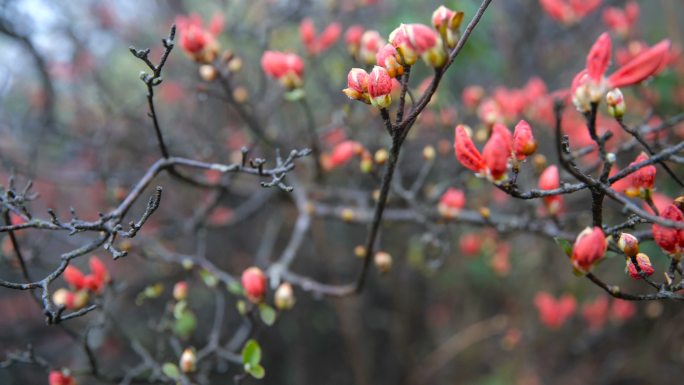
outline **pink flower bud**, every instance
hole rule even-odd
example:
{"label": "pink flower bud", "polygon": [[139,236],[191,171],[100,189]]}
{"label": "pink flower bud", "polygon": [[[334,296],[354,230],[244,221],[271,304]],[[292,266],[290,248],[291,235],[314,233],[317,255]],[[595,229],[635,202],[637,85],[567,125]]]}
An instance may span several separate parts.
{"label": "pink flower bud", "polygon": [[561,297],[557,300],[547,292],[540,292],[535,295],[534,303],[539,313],[540,321],[547,327],[551,329],[558,329],[573,315],[576,309],[576,301],[574,297],[567,294]]}
{"label": "pink flower bud", "polygon": [[[684,250],[684,229],[678,229],[664,226],[654,223],[652,229],[654,240],[663,250],[672,255],[680,255]],[[677,222],[684,222],[684,214],[675,204],[671,204],[660,212],[660,217],[669,220]]]}
{"label": "pink flower bud", "polygon": [[338,23],[330,23],[323,31],[318,38],[316,42],[316,53],[320,53],[325,51],[334,45],[340,37],[342,29],[341,25]]}
{"label": "pink flower bud", "polygon": [[623,94],[619,88],[615,88],[606,94],[606,102],[608,107],[608,111],[611,116],[615,118],[621,118],[624,116],[626,109],[626,105]]}
{"label": "pink flower bud", "polygon": [[[649,258],[646,254],[638,253],[635,257],[640,271],[646,276],[650,276],[655,272],[652,266]],[[628,273],[633,279],[638,280],[642,278],[641,274],[639,272],[634,264],[633,264],[631,259],[628,259],[626,263],[626,269]]]}
{"label": "pink flower bud", "polygon": [[304,67],[303,59],[294,53],[287,53],[276,51],[265,51],[261,59],[262,70],[269,76],[280,81],[283,86],[289,89],[301,87]]}
{"label": "pink flower bud", "polygon": [[588,325],[590,330],[596,331],[602,329],[606,322],[607,321],[610,308],[609,299],[605,296],[601,296],[589,303],[585,303],[582,309],[582,315]]}
{"label": "pink flower bud", "polygon": [[477,106],[482,100],[485,94],[484,89],[480,86],[469,86],[463,89],[462,96],[462,100],[465,107],[469,109],[473,109],[477,107]]}
{"label": "pink flower bud", "polygon": [[368,94],[368,79],[369,75],[366,71],[360,68],[352,68],[349,72],[347,77],[348,83],[348,87],[342,91],[346,96],[353,100],[358,100],[362,101],[366,103],[371,103]]}
{"label": "pink flower bud", "polygon": [[177,301],[181,301],[187,298],[188,290],[188,285],[186,281],[180,281],[175,284],[173,288],[173,298]]}
{"label": "pink flower bud", "polygon": [[363,33],[361,40],[361,44],[359,52],[359,60],[366,64],[372,64],[376,62],[376,55],[380,48],[385,45],[385,41],[377,31],[373,30],[368,30]]}
{"label": "pink flower bud", "polygon": [[389,34],[389,43],[395,47],[400,55],[402,64],[411,66],[416,62],[420,53],[418,53],[416,49],[410,41],[408,35],[408,25],[402,24]]}
{"label": "pink flower bud", "polygon": [[[560,187],[560,178],[558,169],[555,165],[551,165],[544,170],[540,176],[538,185],[541,190],[554,190]],[[543,199],[545,205],[550,214],[554,215],[560,213],[563,208],[563,199],[561,195],[555,195],[551,196],[545,196]]]}
{"label": "pink flower bud", "polygon": [[335,146],[331,155],[326,163],[326,168],[329,170],[341,166],[345,164],[349,161],[355,156],[360,155],[363,151],[363,147],[360,143],[351,140],[347,140],[340,143]]}
{"label": "pink flower bud", "polygon": [[604,255],[607,247],[605,236],[601,228],[597,227],[591,228],[587,226],[578,236],[573,247],[573,251],[571,259],[575,268],[582,272],[588,272],[594,264],[598,262]]}
{"label": "pink flower bud", "polygon": [[518,160],[524,160],[528,156],[533,154],[537,150],[537,145],[530,126],[526,121],[522,120],[515,126],[513,137],[513,151]]}
{"label": "pink flower bud", "polygon": [[388,108],[391,103],[390,93],[392,92],[392,80],[386,69],[375,65],[368,77],[368,91],[370,99],[372,105],[381,108]]}
{"label": "pink flower bud", "polygon": [[464,12],[456,12],[443,6],[441,6],[433,12],[432,19],[432,24],[439,33],[443,41],[447,42],[447,45],[451,48],[455,47],[458,41],[458,30],[462,22],[464,16]]}
{"label": "pink flower bud", "polygon": [[251,267],[242,272],[241,282],[245,292],[246,297],[253,303],[258,303],[262,302],[267,290],[267,279],[262,270],[256,267]]}
{"label": "pink flower bud", "polygon": [[473,233],[462,235],[459,241],[459,250],[462,255],[467,256],[473,256],[477,255],[480,251],[483,242],[482,238],[479,234]]}
{"label": "pink flower bud", "polygon": [[77,290],[84,289],[86,287],[85,276],[79,269],[73,266],[67,266],[65,270],[63,275],[66,282],[73,288]]}
{"label": "pink flower bud", "polygon": [[508,163],[511,156],[510,133],[505,126],[498,126],[503,128],[507,134],[501,133],[495,131],[488,140],[483,149],[482,156],[485,162],[487,169],[487,176],[494,182],[498,182],[504,179],[506,176],[508,168]]}
{"label": "pink flower bud", "polygon": [[300,39],[302,43],[310,54],[313,50],[314,43],[316,36],[316,32],[314,22],[310,18],[306,18],[301,21],[299,28]]}
{"label": "pink flower bud", "polygon": [[448,188],[444,193],[440,199],[438,206],[438,210],[441,215],[446,218],[455,218],[464,206],[466,202],[466,198],[464,193],[462,190],[455,188]]}
{"label": "pink flower bud", "polygon": [[604,32],[599,37],[592,47],[586,59],[586,67],[589,78],[596,83],[600,83],[610,63],[611,53],[611,39],[609,34]]}
{"label": "pink flower bud", "polygon": [[632,318],[636,313],[636,306],[630,301],[618,299],[614,299],[612,305],[611,310],[611,314],[612,318],[620,322],[626,321]]}
{"label": "pink flower bud", "polygon": [[386,44],[380,49],[376,55],[376,64],[386,69],[389,75],[393,78],[403,75],[404,68],[397,59],[398,54],[394,46],[390,44]]}
{"label": "pink flower bud", "polygon": [[346,46],[348,51],[351,56],[356,57],[359,53],[362,37],[364,33],[364,28],[359,25],[351,25],[347,30],[344,37]]}
{"label": "pink flower bud", "polygon": [[486,165],[482,156],[477,149],[471,139],[465,125],[458,125],[455,129],[454,149],[457,160],[466,168],[476,173],[481,173],[485,171]]}

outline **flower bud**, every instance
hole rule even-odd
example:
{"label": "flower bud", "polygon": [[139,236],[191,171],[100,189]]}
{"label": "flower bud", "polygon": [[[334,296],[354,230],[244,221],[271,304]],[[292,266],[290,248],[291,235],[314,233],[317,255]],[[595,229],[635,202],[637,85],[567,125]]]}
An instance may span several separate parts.
{"label": "flower bud", "polygon": [[71,376],[68,370],[52,370],[49,374],[49,385],[76,385],[77,383],[74,377]]}
{"label": "flower bud", "polygon": [[348,87],[342,91],[347,97],[353,100],[358,100],[370,104],[370,99],[368,95],[368,73],[364,70],[360,68],[352,68],[349,72],[347,77],[348,83]]}
{"label": "flower bud", "polygon": [[[538,185],[540,190],[554,190],[560,187],[560,178],[557,166],[551,165],[544,170],[540,176]],[[560,195],[543,196],[543,201],[550,215],[554,215],[559,214],[563,209],[563,197]]]}
{"label": "flower bud", "polygon": [[386,44],[377,52],[376,57],[376,64],[386,69],[390,77],[394,78],[402,75],[404,71],[404,67],[399,62],[397,58],[398,57],[398,53],[395,47],[390,44]]}
{"label": "flower bud", "polygon": [[495,132],[488,140],[483,149],[482,156],[485,162],[487,169],[487,176],[492,182],[496,183],[505,179],[507,174],[509,160],[511,155],[510,146],[510,142],[507,142],[506,137],[503,135]]}
{"label": "flower bud", "polygon": [[513,135],[513,150],[517,160],[524,160],[528,156],[533,154],[537,150],[537,145],[530,126],[526,121],[522,120],[515,127]]}
{"label": "flower bud", "polygon": [[354,249],[354,255],[359,258],[364,258],[366,254],[366,248],[362,245],[356,245]]}
{"label": "flower bud", "polygon": [[642,253],[638,253],[634,259],[635,259],[639,269],[635,266],[632,259],[628,259],[626,263],[626,269],[628,273],[633,279],[638,280],[642,278],[641,273],[646,276],[650,276],[655,272],[652,266],[649,258],[646,254]]}
{"label": "flower bud", "polygon": [[196,360],[197,362],[196,352],[194,348],[186,348],[182,353],[180,358],[179,367],[183,373],[190,373],[196,371]]}
{"label": "flower bud", "polygon": [[[636,171],[628,175],[625,179],[626,186],[625,191],[625,195],[632,197],[640,197],[645,198],[651,195],[654,185],[657,170],[654,165],[649,165],[639,169]],[[645,161],[649,159],[648,155],[643,152],[628,166],[631,166]]]}
{"label": "flower bud", "polygon": [[455,188],[450,188],[441,196],[438,206],[438,210],[441,216],[445,218],[452,218],[456,217],[464,206],[466,201],[465,195],[463,191]]}
{"label": "flower bud", "polygon": [[280,310],[287,310],[291,309],[294,305],[296,300],[295,299],[293,289],[291,284],[287,282],[283,282],[276,291],[274,295],[274,302],[276,307]]}
{"label": "flower bud", "polygon": [[85,279],[85,275],[77,268],[73,266],[67,266],[63,274],[64,280],[74,289],[79,290],[84,289],[86,284]]}
{"label": "flower bud", "polygon": [[626,105],[623,94],[619,88],[615,88],[606,94],[606,100],[608,108],[608,113],[613,117],[618,119],[623,117],[626,110]]}
{"label": "flower bud", "polygon": [[432,23],[434,27],[439,33],[444,41],[446,41],[448,46],[451,48],[455,47],[458,41],[458,31],[464,16],[464,12],[456,12],[444,6],[441,6],[433,12],[432,19]]}
{"label": "flower bud", "polygon": [[462,125],[458,125],[455,129],[454,149],[457,160],[466,168],[477,173],[482,173],[487,168],[484,160],[472,141],[468,133],[469,127]]}
{"label": "flower bud", "polygon": [[392,90],[392,83],[391,78],[388,73],[383,67],[375,66],[368,77],[368,91],[371,104],[379,108],[388,108],[391,103],[391,99],[390,94]]}
{"label": "flower bud", "polygon": [[624,253],[626,257],[631,258],[636,256],[639,251],[639,243],[637,238],[631,234],[627,233],[621,233],[617,243],[619,249]]}
{"label": "flower bud", "polygon": [[595,227],[593,228],[587,227],[579,234],[574,244],[571,259],[575,268],[583,272],[588,272],[594,264],[598,262],[604,256],[607,246],[604,233],[600,227]]}
{"label": "flower bud", "polygon": [[392,258],[390,254],[382,251],[375,252],[374,261],[376,267],[380,273],[386,273],[391,269],[392,265]]}
{"label": "flower bud", "polygon": [[389,154],[387,150],[383,149],[378,149],[380,150],[377,150],[374,156],[374,159],[377,164],[382,165],[388,160],[389,156]]}
{"label": "flower bud", "polygon": [[349,53],[352,57],[357,57],[360,49],[362,36],[364,34],[364,30],[362,26],[358,25],[354,25],[349,27],[345,33],[344,37],[346,46]]}
{"label": "flower bud", "polygon": [[180,281],[175,284],[173,290],[173,297],[176,301],[180,301],[185,299],[187,298],[188,290],[188,285],[186,281]]}
{"label": "flower bud", "polygon": [[435,158],[436,154],[436,149],[432,146],[429,145],[424,147],[422,153],[423,159],[427,161],[431,161]]}
{"label": "flower bud", "polygon": [[199,73],[202,80],[209,82],[215,80],[218,75],[218,71],[213,65],[209,64],[204,64],[199,67]]}
{"label": "flower bud", "polygon": [[246,297],[253,303],[261,303],[267,291],[267,279],[262,270],[256,267],[251,267],[242,272],[241,282],[244,289]]}
{"label": "flower bud", "polygon": [[242,69],[243,65],[243,60],[239,57],[235,57],[228,61],[227,66],[228,71],[233,72],[233,73],[238,72]]}
{"label": "flower bud", "polygon": [[[654,240],[662,249],[676,258],[681,258],[681,255],[684,250],[684,229],[678,229],[664,226],[654,223],[652,229]],[[684,223],[684,214],[675,204],[671,204],[660,212],[660,217],[669,220]]]}
{"label": "flower bud", "polygon": [[385,45],[385,41],[377,31],[373,30],[365,31],[361,37],[361,41],[358,58],[360,61],[368,65],[372,64],[376,62],[376,55],[380,48]]}

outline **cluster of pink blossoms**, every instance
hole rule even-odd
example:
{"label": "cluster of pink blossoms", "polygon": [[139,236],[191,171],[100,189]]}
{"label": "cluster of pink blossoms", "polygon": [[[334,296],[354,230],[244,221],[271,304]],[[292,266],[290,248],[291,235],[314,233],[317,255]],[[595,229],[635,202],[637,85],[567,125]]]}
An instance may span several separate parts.
{"label": "cluster of pink blossoms", "polygon": [[197,14],[192,14],[188,16],[178,16],[176,22],[180,35],[180,45],[184,52],[197,61],[201,63],[210,63],[216,58],[219,50],[219,45],[217,41],[217,36],[222,32],[224,25],[224,20],[222,14],[215,14],[205,28],[202,18]]}
{"label": "cluster of pink blossoms", "polygon": [[432,21],[433,27],[421,24],[402,24],[390,33],[387,44],[376,31],[363,31],[358,27],[349,28],[345,37],[350,53],[363,63],[376,65],[370,73],[361,68],[353,68],[348,75],[348,87],[342,91],[351,99],[356,100],[381,108],[388,108],[391,103],[390,94],[394,87],[393,79],[402,75],[405,68],[414,65],[420,57],[429,65],[438,69],[445,65],[448,57],[448,50],[454,47],[458,40],[458,31],[463,18],[463,13],[453,11],[443,6],[433,13]]}
{"label": "cluster of pink blossoms", "polygon": [[300,56],[294,53],[290,53],[270,50],[263,53],[261,60],[261,65],[264,72],[268,76],[278,80],[287,89],[293,89],[301,87],[303,82],[304,63]]}
{"label": "cluster of pink blossoms", "polygon": [[338,23],[331,23],[319,34],[317,34],[313,20],[306,18],[300,24],[299,32],[300,34],[300,38],[308,54],[313,55],[317,55],[323,53],[335,44],[341,35],[342,29],[341,25]]}
{"label": "cluster of pink blossoms", "polygon": [[[594,300],[583,304],[581,308],[581,314],[590,331],[596,331],[601,329],[610,318],[616,322],[621,323],[626,321],[633,317],[636,313],[636,307],[632,302],[624,300],[616,299],[611,302],[606,296],[600,296]],[[571,294],[565,294],[558,298],[555,298],[550,294],[546,292],[538,292],[534,299],[534,303],[539,315],[540,322],[549,329],[559,329],[577,312],[578,308],[577,300]]]}

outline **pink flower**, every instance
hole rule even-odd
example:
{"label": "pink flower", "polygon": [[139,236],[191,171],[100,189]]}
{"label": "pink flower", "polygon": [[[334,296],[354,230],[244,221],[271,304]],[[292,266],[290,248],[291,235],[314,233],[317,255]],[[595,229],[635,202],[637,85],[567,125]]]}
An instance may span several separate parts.
{"label": "pink flower", "polygon": [[205,29],[202,18],[197,14],[192,14],[188,16],[181,15],[176,18],[176,22],[180,36],[179,43],[182,49],[191,57],[198,62],[207,63],[212,61],[216,58],[219,48],[218,43],[216,39],[223,29],[223,16],[220,14],[215,14],[208,25]]}
{"label": "pink flower", "polygon": [[592,302],[584,304],[582,308],[582,315],[588,325],[590,330],[595,331],[601,330],[607,321],[610,308],[610,304],[608,299],[605,295],[597,298]]}
{"label": "pink flower", "polygon": [[487,169],[487,175],[492,181],[497,182],[505,179],[507,173],[509,160],[511,156],[511,144],[510,133],[505,126],[500,125],[497,127],[502,127],[506,134],[495,131],[493,133],[485,145],[482,152],[482,156],[485,162]]}
{"label": "pink flower", "polygon": [[640,10],[638,5],[635,1],[631,1],[625,6],[624,10],[616,7],[607,7],[603,12],[603,20],[605,25],[612,30],[625,37],[636,23],[638,19]]}
{"label": "pink flower", "polygon": [[531,155],[536,151],[537,145],[530,126],[526,121],[522,120],[515,127],[513,135],[513,151],[517,160],[524,160],[527,156]]}
{"label": "pink flower", "polygon": [[551,329],[558,329],[573,315],[576,309],[576,301],[574,297],[568,294],[564,295],[557,300],[547,292],[538,292],[534,299],[534,303],[539,313],[540,321],[547,327]]}
{"label": "pink flower", "polygon": [[465,107],[469,109],[475,109],[482,100],[485,94],[484,89],[480,86],[475,85],[471,86],[465,87],[462,93],[462,100]]}
{"label": "pink flower", "polygon": [[449,188],[444,193],[440,199],[438,206],[438,211],[443,217],[452,218],[456,217],[461,210],[464,206],[466,201],[465,195],[463,191],[459,189],[455,188]]}
{"label": "pink flower", "polygon": [[471,233],[462,235],[459,241],[459,250],[462,255],[467,256],[473,256],[477,255],[480,251],[482,244],[482,240],[480,235],[475,233]]}
{"label": "pink flower", "polygon": [[262,56],[261,61],[261,65],[264,72],[269,76],[280,81],[283,86],[289,89],[300,88],[303,82],[302,78],[304,69],[303,59],[294,53],[288,53],[277,51],[265,51]]}
{"label": "pink flower", "polygon": [[595,227],[593,228],[587,227],[579,234],[573,246],[573,250],[571,258],[574,267],[581,272],[588,272],[596,262],[603,258],[607,248],[607,245],[604,233],[600,227]]}
{"label": "pink flower", "polygon": [[457,160],[466,168],[476,173],[483,173],[486,169],[486,165],[482,156],[473,143],[468,132],[465,125],[458,125],[455,129],[454,149]]}
{"label": "pink flower", "polygon": [[602,0],[540,0],[540,4],[544,10],[551,18],[564,24],[569,25],[576,23],[600,6]]}
{"label": "pink flower", "polygon": [[620,322],[626,321],[632,318],[636,313],[636,307],[633,302],[625,300],[618,299],[614,299],[612,303],[611,312],[612,318]]}
{"label": "pink flower", "polygon": [[377,31],[373,30],[366,30],[361,37],[361,43],[359,51],[358,59],[362,62],[370,65],[376,62],[376,55],[380,48],[385,45],[385,41]]}
{"label": "pink flower", "polygon": [[312,55],[317,55],[327,50],[337,41],[341,34],[342,28],[339,23],[332,23],[326,27],[322,33],[318,36],[317,35],[314,23],[311,19],[307,18],[300,23],[299,33],[300,31],[300,38],[308,53]]}
{"label": "pink flower", "polygon": [[346,30],[344,38],[345,42],[348,51],[351,56],[356,57],[359,52],[361,44],[362,36],[364,34],[364,30],[363,26],[359,25],[352,25]]}
{"label": "pink flower", "polygon": [[316,36],[316,32],[314,22],[310,18],[306,18],[301,21],[299,28],[300,39],[307,50],[311,53],[314,51],[314,43]]}
{"label": "pink flower", "polygon": [[[666,252],[673,255],[680,255],[684,250],[684,229],[678,229],[664,226],[654,223],[652,227],[652,230],[655,242]],[[672,221],[684,223],[684,214],[675,204],[671,204],[660,212],[660,217]]]}
{"label": "pink flower", "polygon": [[329,170],[343,165],[350,161],[354,156],[359,155],[363,152],[363,146],[359,143],[355,141],[350,140],[346,140],[338,144],[334,147],[331,155],[325,163],[327,169]]}

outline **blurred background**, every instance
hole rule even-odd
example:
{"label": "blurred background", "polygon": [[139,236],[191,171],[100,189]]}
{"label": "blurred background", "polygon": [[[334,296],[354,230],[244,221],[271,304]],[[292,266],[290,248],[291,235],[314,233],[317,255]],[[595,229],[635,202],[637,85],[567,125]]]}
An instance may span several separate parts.
{"label": "blurred background", "polygon": [[[324,53],[308,55],[299,38],[301,20],[311,18],[319,31],[336,21],[346,30],[353,24],[376,30],[385,38],[401,23],[429,23],[438,1],[276,0],[195,1],[73,1],[0,0],[0,186],[13,174],[20,185],[30,179],[40,196],[30,206],[35,215],[46,218],[48,207],[67,218],[72,207],[80,218],[92,220],[116,205],[159,155],[151,121],[147,116],[146,89],[138,74],[147,68],[129,52],[129,46],[150,49],[155,62],[163,50],[161,42],[178,16],[197,13],[206,21],[221,14],[225,23],[217,41],[242,61],[232,77],[232,97],[245,102],[284,151],[309,146],[304,127],[311,116],[327,154],[342,137],[359,141],[372,152],[390,143],[377,112],[342,95],[350,67],[365,67],[350,57],[343,35]],[[274,325],[256,327],[250,334],[263,348],[264,384],[612,384],[679,384],[684,376],[684,313],[679,302],[618,303],[584,278],[573,276],[570,264],[552,239],[525,232],[503,231],[457,223],[429,225],[408,221],[385,221],[380,246],[393,257],[393,267],[386,275],[372,271],[363,294],[344,298],[323,297],[295,289],[297,304],[279,315]],[[82,346],[85,339],[98,358],[100,372],[111,374],[114,384],[141,362],[138,344],[160,362],[177,361],[180,347],[205,345],[217,309],[225,310],[219,341],[228,345],[245,321],[236,308],[241,297],[211,283],[212,271],[182,263],[184,255],[202,255],[218,269],[236,277],[249,265],[269,266],[289,244],[298,213],[290,193],[260,187],[257,178],[235,174],[227,191],[196,188],[162,174],[154,183],[165,188],[161,208],[128,247],[131,255],[115,262],[104,249],[97,253],[109,268],[113,283],[97,302],[101,309],[57,326],[49,326],[28,292],[0,289],[0,357],[31,347],[53,367],[84,368],[90,364]],[[548,101],[554,91],[568,89],[598,34],[609,29],[604,12],[610,7],[624,8],[627,1],[604,1],[588,14],[565,23],[551,17],[536,0],[494,0],[404,146],[399,178],[408,187],[422,171],[424,146],[433,146],[438,152],[420,193],[421,203],[433,207],[446,186],[458,186],[466,191],[468,208],[522,217],[538,215],[539,202],[514,202],[456,163],[452,153],[453,127],[460,122],[484,130],[477,109],[464,100],[463,90],[478,85],[485,95],[512,95],[538,77],[546,88],[539,95]],[[201,76],[198,66],[178,45],[172,52],[155,95],[160,123],[171,153],[199,160],[228,163],[240,160],[240,147],[249,146],[251,155],[273,160],[275,152],[252,137],[218,85]],[[626,91],[629,125],[661,121],[682,112],[684,104],[684,67],[682,58],[684,2],[671,0],[641,1],[638,20],[625,31],[612,30],[614,63],[643,41],[650,46],[667,37],[673,41],[671,65],[648,84]],[[355,278],[360,265],[353,248],[365,241],[366,224],[344,222],[334,215],[315,217],[291,268],[318,281],[345,284]],[[323,204],[370,209],[377,180],[361,173],[357,162],[329,172],[324,183],[312,183],[313,161],[302,159],[289,182]],[[39,277],[55,268],[60,253],[76,248],[94,235],[31,230],[18,233],[31,270]],[[282,87],[262,74],[260,57],[267,48],[298,53],[305,61],[304,89],[309,108],[284,99]],[[573,296],[577,309],[556,328],[541,321],[534,299],[539,292]],[[574,234],[591,222],[587,191],[568,196],[561,228]],[[530,119],[549,164],[555,159],[551,115],[519,111],[506,118],[510,128],[521,115]],[[615,254],[597,268],[598,275],[629,292],[648,292],[650,288],[624,274],[624,260]],[[0,370],[1,384],[47,384],[46,368],[14,363]],[[200,383],[230,383],[243,369],[226,357],[210,357],[212,366],[196,380]],[[173,318],[171,289],[177,281],[189,282],[188,305],[195,317],[187,331]],[[0,233],[2,279],[22,281],[7,233]],[[669,262],[654,243],[643,243],[660,278]],[[662,171],[656,183],[658,192],[673,198],[683,193]],[[431,68],[417,64],[412,71],[412,90],[420,96],[421,82],[431,76]],[[464,0],[443,4],[465,12],[464,24],[473,16],[480,2]],[[682,124],[669,128],[658,144],[678,143],[684,136]],[[518,181],[529,188],[535,187],[540,170],[529,164]],[[614,224],[625,218],[618,205],[607,204],[607,222]],[[624,167],[639,153],[635,150],[622,152],[617,163]],[[85,374],[78,379],[81,384],[110,383]],[[577,149],[587,143],[581,134],[570,136]],[[390,197],[390,208],[405,208],[399,197]],[[74,263],[87,271],[86,257]],[[145,197],[132,212],[144,210]],[[147,383],[144,372],[135,383]],[[615,129],[607,119],[602,129]],[[570,105],[565,113],[578,115]]]}

